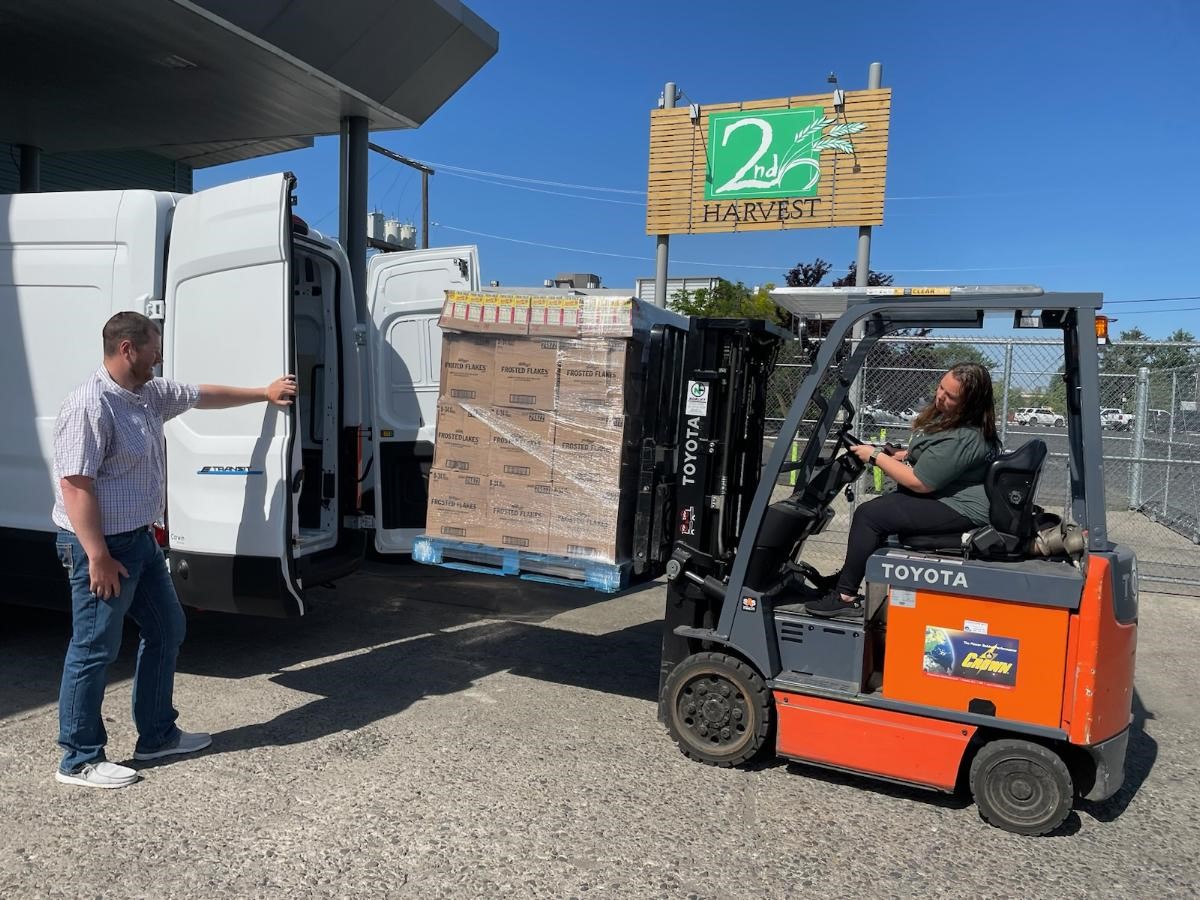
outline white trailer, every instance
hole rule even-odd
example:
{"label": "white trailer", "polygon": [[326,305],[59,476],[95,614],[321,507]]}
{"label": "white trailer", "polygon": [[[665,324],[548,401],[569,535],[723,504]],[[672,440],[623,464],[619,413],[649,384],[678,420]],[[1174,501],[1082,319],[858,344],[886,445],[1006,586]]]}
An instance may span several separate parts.
{"label": "white trailer", "polygon": [[54,553],[52,441],[55,418],[64,397],[102,363],[101,327],[113,313],[134,309],[162,322],[164,339],[163,376],[182,381],[259,385],[289,371],[298,375],[299,397],[287,411],[261,405],[224,410],[193,410],[167,424],[168,491],[164,541],[180,599],[192,607],[268,615],[303,615],[305,587],[354,571],[373,532],[375,548],[384,553],[406,553],[425,522],[425,477],[432,458],[440,360],[439,314],[445,289],[479,289],[477,250],[471,246],[375,255],[368,264],[366,309],[356,309],[346,257],[337,243],[309,230],[291,216],[293,176],[279,173],[185,195],[138,190],[0,196],[0,480],[0,557],[6,576],[0,599],[65,607],[68,589]]}

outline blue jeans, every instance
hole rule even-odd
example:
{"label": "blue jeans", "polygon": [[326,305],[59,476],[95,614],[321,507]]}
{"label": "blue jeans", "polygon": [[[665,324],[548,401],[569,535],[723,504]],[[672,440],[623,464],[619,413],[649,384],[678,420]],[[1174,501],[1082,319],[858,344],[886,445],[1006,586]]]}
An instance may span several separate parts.
{"label": "blue jeans", "polygon": [[180,732],[175,723],[178,714],[173,705],[173,685],[178,649],[185,636],[186,622],[162,552],[149,530],[144,529],[105,536],[110,554],[126,568],[130,576],[120,578],[120,594],[105,601],[91,592],[88,560],[82,545],[74,533],[60,529],[57,541],[57,553],[68,573],[72,592],[73,632],[66,656],[59,700],[59,744],[65,752],[59,770],[65,773],[75,772],[84,764],[103,761],[107,736],[101,713],[109,665],[117,658],[121,643],[124,617],[128,614],[141,629],[132,696],[133,718],[139,735],[136,750],[143,753],[159,749],[175,740]]}

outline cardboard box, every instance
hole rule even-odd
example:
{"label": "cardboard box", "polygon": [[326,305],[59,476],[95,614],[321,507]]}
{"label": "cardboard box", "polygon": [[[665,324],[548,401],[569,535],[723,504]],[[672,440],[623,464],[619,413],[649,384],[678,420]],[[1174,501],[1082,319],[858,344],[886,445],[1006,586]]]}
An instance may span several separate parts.
{"label": "cardboard box", "polygon": [[628,555],[628,516],[622,508],[622,495],[618,490],[575,489],[555,495],[550,521],[548,552],[552,554],[607,563],[622,562]]}
{"label": "cardboard box", "polygon": [[470,410],[471,404],[464,404],[447,397],[443,397],[438,400],[434,462],[434,468],[484,476],[488,475],[489,457],[492,431],[487,422]]}
{"label": "cardboard box", "polygon": [[595,486],[615,491],[621,486],[626,465],[624,446],[625,418],[620,416],[596,419],[593,424],[578,417],[569,420],[561,417],[556,421],[552,481]]}
{"label": "cardboard box", "polygon": [[495,359],[494,341],[484,338],[453,334],[445,334],[442,339],[441,358],[440,396],[455,400],[483,405],[490,405],[493,391]]}
{"label": "cardboard box", "polygon": [[487,542],[495,546],[532,552],[545,552],[548,546],[549,525],[553,507],[552,496],[537,490],[535,484],[525,480],[493,476],[488,479],[487,525],[488,531]]}
{"label": "cardboard box", "polygon": [[447,291],[439,324],[441,328],[451,331],[498,335],[503,334],[523,336],[529,334],[530,297],[510,294]]}
{"label": "cardboard box", "polygon": [[553,445],[555,414],[549,411],[519,409],[504,407],[490,407],[486,420],[492,430],[489,454],[489,467],[491,475],[521,478],[527,481],[550,482],[552,474]]}
{"label": "cardboard box", "polygon": [[568,415],[577,411],[603,415],[625,411],[629,381],[630,343],[623,339],[587,338],[560,341],[558,387],[558,408]]}
{"label": "cardboard box", "polygon": [[529,298],[530,302],[529,336],[554,336],[575,337],[579,336],[580,318],[584,299],[578,295],[534,295]]}
{"label": "cardboard box", "polygon": [[589,296],[581,309],[578,334],[582,337],[630,337],[637,331],[639,307],[647,305],[631,297]]}
{"label": "cardboard box", "polygon": [[545,410],[554,408],[558,355],[558,341],[552,338],[520,339],[500,338],[495,341],[494,357],[495,361],[493,403],[498,406]]}
{"label": "cardboard box", "polygon": [[441,470],[434,467],[429,474],[426,531],[429,536],[472,542],[485,542],[490,534],[487,518],[487,503],[488,489],[486,476]]}

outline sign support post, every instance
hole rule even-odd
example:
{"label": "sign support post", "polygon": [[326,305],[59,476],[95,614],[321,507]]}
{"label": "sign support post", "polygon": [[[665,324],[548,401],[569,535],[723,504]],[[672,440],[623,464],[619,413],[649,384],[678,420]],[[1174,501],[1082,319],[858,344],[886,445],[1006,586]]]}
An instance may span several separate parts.
{"label": "sign support post", "polygon": [[[654,305],[660,308],[666,308],[666,284],[668,272],[669,240],[669,234],[657,234],[655,279],[654,294]],[[663,109],[675,108],[676,92],[676,83],[667,81],[663,93]]]}
{"label": "sign support post", "polygon": [[[872,225],[859,225],[856,261],[856,287],[865,287],[869,284]],[[856,374],[850,394],[853,398],[856,410],[861,410],[864,402],[864,388],[862,371]],[[882,63],[873,61],[869,66],[868,83],[868,90],[876,90],[882,87]],[[861,321],[854,325],[852,337],[852,351],[856,348],[863,336],[864,325]],[[882,493],[881,477],[878,469],[875,469],[876,493]],[[851,505],[852,511],[857,509],[857,497],[860,492],[856,492]],[[859,481],[860,487],[865,481],[865,471]]]}
{"label": "sign support post", "polygon": [[[868,225],[859,226],[856,265],[856,287],[864,287],[868,285],[872,226]],[[882,64],[878,62],[872,62],[869,67],[868,84],[868,90],[876,90],[882,87]]]}

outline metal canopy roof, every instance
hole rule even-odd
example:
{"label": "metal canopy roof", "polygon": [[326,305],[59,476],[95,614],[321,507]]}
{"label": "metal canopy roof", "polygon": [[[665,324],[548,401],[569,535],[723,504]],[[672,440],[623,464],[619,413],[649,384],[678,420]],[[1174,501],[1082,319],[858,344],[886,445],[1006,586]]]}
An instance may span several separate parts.
{"label": "metal canopy roof", "polygon": [[365,116],[372,130],[418,127],[498,51],[498,33],[458,0],[175,0],[49,0],[0,0],[0,141],[37,146],[47,152],[141,148],[198,168],[309,145],[313,136],[336,133],[344,116]]}

